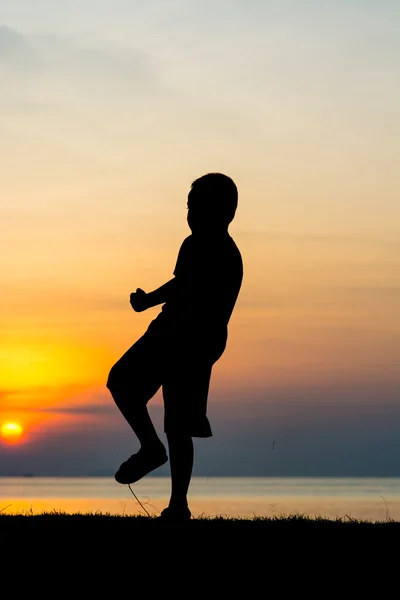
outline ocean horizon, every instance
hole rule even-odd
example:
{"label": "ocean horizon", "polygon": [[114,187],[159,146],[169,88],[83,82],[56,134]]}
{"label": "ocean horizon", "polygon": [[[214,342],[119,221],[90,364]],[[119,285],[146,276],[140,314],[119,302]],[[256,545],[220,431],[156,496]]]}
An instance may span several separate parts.
{"label": "ocean horizon", "polygon": [[[249,518],[256,516],[269,517],[296,514],[318,517],[383,521],[390,519],[400,522],[400,477],[206,477],[194,476],[189,491],[189,503],[193,516],[219,516]],[[38,514],[51,511],[90,513],[98,512],[120,515],[150,514],[155,516],[167,505],[170,492],[170,478],[162,476],[149,476],[131,486],[141,505],[132,494],[128,486],[118,485],[111,476],[74,477],[0,476],[0,511],[9,514]]]}

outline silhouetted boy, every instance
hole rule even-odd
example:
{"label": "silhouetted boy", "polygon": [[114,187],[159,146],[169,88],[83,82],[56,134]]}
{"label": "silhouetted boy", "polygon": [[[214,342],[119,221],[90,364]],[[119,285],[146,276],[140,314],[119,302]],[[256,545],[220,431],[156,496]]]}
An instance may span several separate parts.
{"label": "silhouetted boy", "polygon": [[162,513],[162,519],[185,520],[191,517],[186,499],[192,472],[194,451],[192,437],[212,437],[210,425],[206,415],[208,394],[212,367],[224,352],[227,340],[227,327],[242,283],[243,271],[241,254],[227,229],[234,217],[238,200],[237,188],[231,178],[219,173],[210,173],[194,181],[188,196],[188,211],[187,220],[192,234],[184,240],[179,252],[173,278],[155,291],[148,293],[139,288],[130,297],[131,307],[138,312],[163,303],[162,311],[150,324],[146,332],[120,359],[111,369],[107,385],[117,405],[135,433],[141,445],[140,450],[120,466],[115,476],[116,481],[123,484],[133,483],[168,461],[166,450],[156,432],[147,410],[147,403],[161,387],[164,401],[164,429],[168,441],[172,487],[169,505]]}

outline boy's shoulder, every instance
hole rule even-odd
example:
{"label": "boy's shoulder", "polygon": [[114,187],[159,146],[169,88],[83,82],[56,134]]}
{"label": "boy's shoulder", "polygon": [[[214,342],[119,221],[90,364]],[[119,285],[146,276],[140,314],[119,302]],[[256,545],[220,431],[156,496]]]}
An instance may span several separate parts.
{"label": "boy's shoulder", "polygon": [[196,255],[199,253],[205,256],[214,256],[219,255],[230,260],[241,260],[241,253],[236,243],[230,234],[228,233],[225,235],[211,240],[204,237],[197,237],[192,234],[186,237],[181,244],[180,255],[187,256],[191,256],[193,251]]}
{"label": "boy's shoulder", "polygon": [[239,249],[235,241],[231,235],[228,232],[226,235],[222,235],[213,239],[205,237],[197,237],[192,234],[185,238],[181,244],[181,248],[186,248],[193,247],[213,249],[222,248],[233,251],[239,252]]}
{"label": "boy's shoulder", "polygon": [[180,249],[180,254],[184,253],[186,251],[190,251],[190,248],[193,244],[193,237],[194,236],[190,235],[186,237],[181,244]]}

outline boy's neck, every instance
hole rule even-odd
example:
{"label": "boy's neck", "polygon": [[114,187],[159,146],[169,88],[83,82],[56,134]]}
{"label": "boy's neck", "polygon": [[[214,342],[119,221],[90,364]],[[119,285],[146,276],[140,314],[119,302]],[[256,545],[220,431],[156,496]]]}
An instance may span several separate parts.
{"label": "boy's neck", "polygon": [[192,235],[197,238],[216,239],[225,237],[229,235],[229,231],[226,229],[206,229],[208,230],[203,230],[199,231],[199,230],[192,232]]}

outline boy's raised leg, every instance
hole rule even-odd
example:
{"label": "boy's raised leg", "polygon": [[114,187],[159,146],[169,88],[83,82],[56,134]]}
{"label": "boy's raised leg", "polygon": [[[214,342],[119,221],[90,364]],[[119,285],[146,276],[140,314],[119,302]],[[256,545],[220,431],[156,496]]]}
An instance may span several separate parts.
{"label": "boy's raised leg", "polygon": [[134,483],[139,480],[150,472],[166,463],[168,459],[165,448],[163,444],[158,436],[150,417],[146,405],[138,405],[133,402],[130,403],[120,389],[118,390],[109,382],[107,386],[111,393],[116,404],[136,435],[141,445],[140,450],[126,461],[121,464],[115,476],[117,482],[123,484],[129,484]]}

